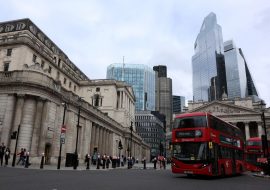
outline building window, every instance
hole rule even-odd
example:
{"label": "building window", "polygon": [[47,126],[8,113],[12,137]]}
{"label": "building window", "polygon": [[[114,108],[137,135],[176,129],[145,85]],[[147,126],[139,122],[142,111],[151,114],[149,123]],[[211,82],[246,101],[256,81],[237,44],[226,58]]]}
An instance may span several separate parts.
{"label": "building window", "polygon": [[61,59],[59,59],[58,62],[58,67],[60,67],[61,61]]}
{"label": "building window", "polygon": [[100,92],[100,88],[98,86],[96,89],[96,92]]}
{"label": "building window", "polygon": [[35,64],[37,56],[34,54],[33,55],[33,56],[32,60]]}
{"label": "building window", "polygon": [[66,84],[66,78],[64,78],[64,82],[62,83]]}
{"label": "building window", "polygon": [[12,52],[12,49],[7,49],[7,56],[11,56]]}
{"label": "building window", "polygon": [[49,66],[48,71],[48,73],[51,73],[52,68],[50,67],[52,66]]}
{"label": "building window", "polygon": [[59,80],[60,76],[60,72],[58,70],[57,72],[57,80]]}
{"label": "building window", "polygon": [[74,92],[76,92],[76,85],[74,85]]}
{"label": "building window", "polygon": [[98,107],[99,106],[99,102],[100,96],[97,94],[95,94],[94,97],[94,106]]}
{"label": "building window", "polygon": [[45,63],[42,59],[41,64],[41,68],[44,68]]}
{"label": "building window", "polygon": [[4,72],[7,72],[9,69],[9,65],[10,63],[9,62],[5,62],[4,65]]}
{"label": "building window", "polygon": [[72,84],[73,83],[69,82],[69,88],[71,88]]}

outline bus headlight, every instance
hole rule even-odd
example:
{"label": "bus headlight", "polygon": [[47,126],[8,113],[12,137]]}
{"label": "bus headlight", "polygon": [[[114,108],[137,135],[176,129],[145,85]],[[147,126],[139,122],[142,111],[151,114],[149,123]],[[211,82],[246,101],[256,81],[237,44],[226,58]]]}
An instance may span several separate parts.
{"label": "bus headlight", "polygon": [[195,133],[195,137],[201,137],[202,135],[202,134],[201,130],[196,130]]}

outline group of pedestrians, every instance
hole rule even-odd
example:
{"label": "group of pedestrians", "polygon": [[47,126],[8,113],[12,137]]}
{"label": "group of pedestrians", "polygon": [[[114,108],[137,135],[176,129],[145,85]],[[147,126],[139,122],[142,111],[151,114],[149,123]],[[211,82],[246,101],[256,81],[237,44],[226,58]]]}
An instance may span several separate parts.
{"label": "group of pedestrians", "polygon": [[154,169],[158,168],[157,167],[157,162],[159,164],[159,168],[161,169],[163,169],[161,168],[166,169],[166,158],[163,156],[157,156],[159,157],[154,157],[152,161],[154,164]]}
{"label": "group of pedestrians", "polygon": [[21,151],[16,155],[19,155],[19,159],[17,163],[18,166],[21,162],[21,166],[22,165],[26,168],[28,168],[29,165],[31,165],[29,161],[29,152],[27,152],[25,148],[21,148]]}
{"label": "group of pedestrians", "polygon": [[0,161],[2,167],[3,165],[4,158],[5,160],[4,166],[7,166],[8,164],[8,163],[10,156],[10,149],[6,147],[4,143],[3,142],[0,146]]}

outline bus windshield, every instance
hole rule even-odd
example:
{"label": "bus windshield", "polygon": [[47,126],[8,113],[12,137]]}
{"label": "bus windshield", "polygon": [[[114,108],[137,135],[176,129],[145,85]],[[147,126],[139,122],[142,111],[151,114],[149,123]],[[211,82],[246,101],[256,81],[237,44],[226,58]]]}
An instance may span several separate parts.
{"label": "bus windshield", "polygon": [[207,116],[198,116],[196,117],[192,117],[180,118],[176,118],[174,124],[174,128],[190,128],[205,127],[207,126],[206,117]]}
{"label": "bus windshield", "polygon": [[174,144],[173,147],[173,157],[174,157],[179,160],[193,160],[197,161],[202,160],[206,160],[207,158],[207,150],[206,152],[207,143],[195,142],[187,142],[189,143],[184,143]]}

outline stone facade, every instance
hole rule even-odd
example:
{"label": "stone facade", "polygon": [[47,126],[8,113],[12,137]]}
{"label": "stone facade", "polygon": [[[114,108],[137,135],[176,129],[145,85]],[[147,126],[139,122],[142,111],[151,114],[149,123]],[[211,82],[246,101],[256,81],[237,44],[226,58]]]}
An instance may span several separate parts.
{"label": "stone facade", "polygon": [[239,127],[243,133],[246,139],[253,137],[260,137],[264,132],[264,124],[262,118],[262,114],[264,111],[268,139],[270,139],[270,109],[265,109],[261,102],[253,102],[251,98],[240,99],[239,98],[234,100],[227,100],[208,102],[196,102],[188,101],[188,112],[208,112],[222,119]]}
{"label": "stone facade", "polygon": [[[95,148],[100,154],[106,154],[114,156],[118,155],[118,141],[121,140],[125,151],[126,144],[130,139],[130,133],[127,128],[127,124],[134,119],[134,99],[131,104],[128,117],[123,121],[120,119],[126,117],[114,117],[116,110],[111,110],[110,114],[105,114],[100,108],[92,105],[91,93],[86,90],[93,88],[96,89],[89,78],[77,68],[61,50],[36,26],[28,19],[24,19],[8,22],[0,23],[0,142],[4,142],[7,146],[11,148],[12,154],[15,147],[15,140],[10,139],[10,136],[13,131],[18,131],[18,126],[20,126],[18,141],[17,153],[22,148],[26,148],[30,153],[32,163],[39,163],[42,153],[45,153],[46,163],[56,163],[59,154],[60,140],[60,136],[64,112],[63,101],[67,106],[64,123],[66,126],[65,143],[62,148],[62,159],[65,160],[66,153],[74,153],[78,130],[78,155],[81,160],[86,153],[93,154]],[[137,158],[150,157],[150,147],[137,135],[133,136],[133,155]],[[117,99],[117,95],[107,96],[103,103],[113,101]],[[81,97],[85,97],[82,101],[78,101]],[[80,106],[80,115],[77,113]],[[78,124],[78,115],[80,119]]]}

